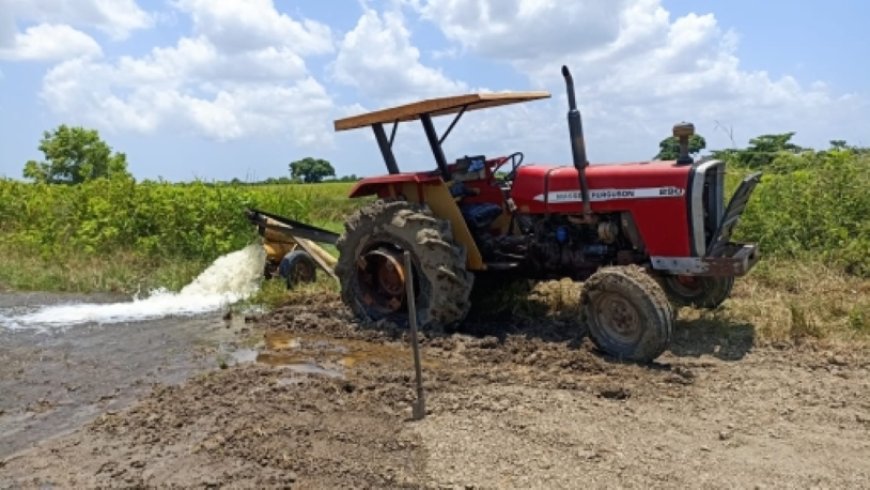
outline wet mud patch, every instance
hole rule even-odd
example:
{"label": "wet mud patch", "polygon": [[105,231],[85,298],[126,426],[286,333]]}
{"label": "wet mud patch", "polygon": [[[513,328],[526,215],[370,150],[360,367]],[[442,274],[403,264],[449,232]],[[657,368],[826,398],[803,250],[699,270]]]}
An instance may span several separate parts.
{"label": "wet mud patch", "polygon": [[[652,391],[668,390],[677,397],[690,390],[696,378],[691,366],[672,366],[667,360],[647,366],[621,362],[601,354],[574,324],[562,318],[546,316],[534,321],[521,319],[512,323],[468,321],[456,332],[441,334],[421,332],[420,339],[426,384],[432,395],[431,411],[438,411],[437,394],[477,385],[500,384],[582,390],[592,393],[621,384],[637,396]],[[413,373],[412,358],[407,332],[400,329],[358,325],[339,301],[321,301],[313,304],[289,305],[261,319],[259,323],[266,329],[262,348],[267,352],[293,352],[310,362],[339,367],[348,379],[356,377],[381,378],[386,371],[392,379],[383,382],[408,380]]]}

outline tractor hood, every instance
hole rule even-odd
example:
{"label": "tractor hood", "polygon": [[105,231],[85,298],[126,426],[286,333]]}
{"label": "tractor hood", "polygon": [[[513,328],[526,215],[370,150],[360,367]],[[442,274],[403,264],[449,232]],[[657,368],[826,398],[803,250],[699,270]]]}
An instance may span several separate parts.
{"label": "tractor hood", "polygon": [[[590,165],[586,170],[592,207],[597,212],[603,212],[623,210],[628,205],[656,202],[658,206],[684,212],[684,201],[692,165],[680,165],[673,161],[652,161],[627,163]],[[580,189],[577,169],[570,166],[561,166],[533,164],[520,167],[514,180],[511,195],[520,212],[533,214],[550,212],[571,213],[582,213],[582,195]]]}

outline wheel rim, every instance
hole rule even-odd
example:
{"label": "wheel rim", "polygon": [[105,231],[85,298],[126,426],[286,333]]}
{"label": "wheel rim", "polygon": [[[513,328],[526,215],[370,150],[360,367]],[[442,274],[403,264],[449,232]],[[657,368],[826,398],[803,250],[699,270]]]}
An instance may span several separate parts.
{"label": "wheel rim", "polygon": [[314,265],[306,261],[299,260],[294,266],[290,274],[291,280],[293,284],[297,284],[301,282],[311,282],[314,280],[316,272],[315,271]]}
{"label": "wheel rim", "polygon": [[608,337],[619,343],[630,344],[637,342],[640,338],[643,330],[640,314],[632,303],[620,295],[613,293],[601,293],[594,302],[594,314],[597,323]]}
{"label": "wheel rim", "polygon": [[694,276],[678,275],[676,276],[670,276],[666,278],[667,283],[671,290],[682,297],[689,298],[693,298],[702,295],[705,290],[704,282],[701,278]]}
{"label": "wheel rim", "polygon": [[405,296],[405,272],[402,262],[402,251],[384,246],[378,246],[363,254],[357,261],[357,273],[360,296],[363,303],[368,308],[382,314],[394,313],[403,308]]}

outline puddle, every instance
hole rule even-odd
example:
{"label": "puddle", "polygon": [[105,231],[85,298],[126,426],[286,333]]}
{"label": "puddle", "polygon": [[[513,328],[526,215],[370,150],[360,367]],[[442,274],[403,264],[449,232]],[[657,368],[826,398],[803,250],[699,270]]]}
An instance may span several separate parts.
{"label": "puddle", "polygon": [[[355,339],[345,339],[300,335],[289,332],[271,331],[263,334],[263,341],[255,348],[245,348],[234,350],[230,354],[235,363],[257,363],[274,367],[286,368],[297,373],[311,375],[320,375],[337,378],[346,376],[344,371],[360,364],[391,365],[412,366],[411,349],[406,345],[395,343],[376,343]],[[424,367],[432,367],[434,363],[424,359],[423,363]]]}
{"label": "puddle", "polygon": [[321,375],[333,378],[343,378],[344,374],[338,370],[330,369],[311,363],[304,363],[300,364],[293,364],[285,366],[292,371],[303,374],[314,375]]}
{"label": "puddle", "polygon": [[346,353],[349,349],[347,345],[342,345],[350,341],[340,339],[326,338],[311,336],[302,336],[288,332],[271,331],[264,334],[265,348],[271,351],[294,350],[300,350],[321,353]]}
{"label": "puddle", "polygon": [[260,352],[256,357],[256,363],[277,367],[287,366],[312,362],[309,356],[300,355],[296,353],[270,352]]}
{"label": "puddle", "polygon": [[239,349],[234,351],[230,354],[235,364],[247,363],[251,363],[256,361],[259,353],[256,349]]}
{"label": "puddle", "polygon": [[276,351],[280,350],[297,349],[302,345],[297,336],[282,332],[269,332],[264,335],[265,342],[267,349]]}
{"label": "puddle", "polygon": [[311,357],[299,353],[291,352],[261,352],[255,349],[239,349],[232,352],[231,356],[235,364],[254,363],[263,364],[268,366],[285,368],[296,373],[311,375],[320,375],[332,378],[343,378],[344,375],[339,368],[332,368],[312,362]]}

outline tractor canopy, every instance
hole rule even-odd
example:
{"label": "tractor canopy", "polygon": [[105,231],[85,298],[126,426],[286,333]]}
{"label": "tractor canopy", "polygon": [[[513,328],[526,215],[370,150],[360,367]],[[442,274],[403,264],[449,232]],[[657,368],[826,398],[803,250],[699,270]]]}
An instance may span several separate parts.
{"label": "tractor canopy", "polygon": [[[388,171],[391,175],[400,173],[392,148],[399,122],[419,120],[421,121],[442,178],[446,181],[450,180],[446,158],[443,153],[442,144],[463,114],[468,111],[476,110],[548,98],[550,93],[543,91],[523,92],[479,93],[430,99],[358,115],[334,121],[335,130],[340,131],[370,126],[373,130]],[[442,136],[438,135],[432,122],[432,117],[457,114]],[[391,133],[388,139],[384,126],[388,123],[392,123]]]}

